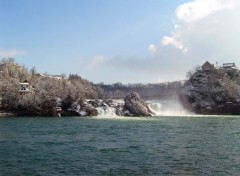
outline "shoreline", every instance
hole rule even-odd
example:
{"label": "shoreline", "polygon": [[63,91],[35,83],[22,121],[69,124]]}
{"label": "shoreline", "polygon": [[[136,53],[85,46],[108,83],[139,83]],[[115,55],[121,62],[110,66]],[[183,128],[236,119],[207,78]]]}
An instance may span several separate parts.
{"label": "shoreline", "polygon": [[18,117],[13,115],[15,114],[11,112],[9,112],[1,111],[0,113],[0,117]]}

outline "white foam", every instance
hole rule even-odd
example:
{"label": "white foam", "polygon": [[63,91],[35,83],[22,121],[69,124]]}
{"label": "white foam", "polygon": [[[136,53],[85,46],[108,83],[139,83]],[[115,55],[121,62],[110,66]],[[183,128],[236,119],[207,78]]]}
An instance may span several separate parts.
{"label": "white foam", "polygon": [[109,117],[113,116],[117,116],[116,113],[116,109],[113,107],[106,106],[104,107],[98,107],[96,108],[98,112],[98,116],[111,116]]}
{"label": "white foam", "polygon": [[193,115],[190,112],[185,109],[184,108],[180,102],[176,99],[167,99],[165,100],[152,100],[147,102],[150,109],[154,114],[156,116],[180,116]]}
{"label": "white foam", "polygon": [[[148,106],[151,111],[152,111],[154,116],[185,116],[194,115],[185,109],[184,109],[182,105],[178,99],[173,97],[172,97],[169,99],[155,100],[147,101]],[[104,100],[99,100],[100,104],[103,104],[102,105],[96,108],[98,112],[98,117],[118,117],[118,115],[116,113],[116,108],[123,107],[124,103],[124,101],[122,100],[112,100],[111,105],[108,105],[108,103],[102,103],[103,101]]]}

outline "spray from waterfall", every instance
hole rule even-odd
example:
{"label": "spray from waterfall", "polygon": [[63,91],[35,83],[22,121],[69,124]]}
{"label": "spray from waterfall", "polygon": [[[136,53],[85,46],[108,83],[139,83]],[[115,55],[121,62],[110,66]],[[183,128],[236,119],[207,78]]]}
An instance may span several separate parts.
{"label": "spray from waterfall", "polygon": [[[148,105],[149,109],[153,112],[153,116],[180,116],[193,115],[185,109],[184,108],[181,103],[176,96],[172,96],[174,97],[169,97],[165,99],[151,100],[150,100],[146,102]],[[98,110],[98,116],[101,117],[117,117],[120,115],[121,117],[121,113],[118,112],[120,112],[127,111],[125,110],[124,109],[124,100],[116,100],[112,99],[114,100],[97,100],[94,102],[98,104],[97,107],[95,105],[97,112]]]}
{"label": "spray from waterfall", "polygon": [[109,101],[111,101],[111,103],[107,103],[102,100],[99,100],[100,104],[97,108],[96,108],[98,112],[98,116],[101,117],[117,117],[118,115],[117,111],[122,109],[124,105],[124,100],[118,100],[114,99]]}
{"label": "spray from waterfall", "polygon": [[157,100],[153,100],[147,101],[148,105],[150,109],[154,114],[156,116],[184,116],[192,114],[184,108],[179,100],[175,97],[170,97],[172,98]]}

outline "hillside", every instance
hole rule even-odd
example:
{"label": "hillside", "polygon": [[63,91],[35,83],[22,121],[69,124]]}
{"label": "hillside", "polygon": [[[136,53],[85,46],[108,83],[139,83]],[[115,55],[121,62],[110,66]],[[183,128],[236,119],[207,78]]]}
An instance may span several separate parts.
{"label": "hillside", "polygon": [[82,100],[88,98],[101,98],[101,90],[94,86],[93,84],[77,75],[69,75],[68,79],[63,76],[51,76],[47,74],[40,74],[36,72],[35,67],[29,70],[15,63],[13,59],[3,59],[0,64],[0,80],[1,106],[1,110],[8,110],[13,111],[19,115],[41,115],[39,116],[51,115],[54,107],[60,107],[64,110],[66,110],[71,106],[73,102],[77,102],[81,103]]}
{"label": "hillside", "polygon": [[189,78],[185,83],[180,81],[168,83],[148,84],[132,84],[124,85],[120,83],[116,83],[111,85],[99,84],[94,84],[76,74],[71,74],[67,77],[63,75],[51,75],[38,73],[34,67],[29,70],[15,63],[13,59],[3,59],[0,63],[0,112],[12,112],[18,116],[24,115],[37,116],[55,116],[59,114],[68,116],[75,115],[80,115],[80,111],[88,112],[88,115],[96,115],[96,102],[90,103],[85,100],[90,99],[123,99],[132,92],[138,92],[141,97],[145,100],[158,99],[167,99],[178,95],[180,100],[185,108],[190,111],[200,114],[240,114],[240,72],[236,67],[234,63],[226,64],[221,67],[214,67],[211,63],[207,62],[200,68],[191,73]]}
{"label": "hillside", "polygon": [[215,67],[207,61],[200,69],[196,70],[185,84],[184,90],[180,95],[181,100],[186,108],[196,113],[201,114],[240,114],[240,71],[236,67],[234,63],[225,64],[221,67]]}
{"label": "hillside", "polygon": [[137,93],[133,93],[123,92],[126,94],[115,94],[122,96],[118,98],[124,98],[125,103],[119,103],[118,101],[104,100],[102,99],[112,98],[112,94],[105,90],[99,85],[95,85],[76,74],[70,74],[67,78],[63,75],[51,75],[38,73],[34,67],[29,70],[15,63],[13,59],[3,59],[0,63],[0,116],[9,116],[9,112],[13,113],[14,116],[78,116],[97,116],[99,109],[103,110],[110,109],[117,109],[119,115],[141,116],[151,115],[150,111]]}

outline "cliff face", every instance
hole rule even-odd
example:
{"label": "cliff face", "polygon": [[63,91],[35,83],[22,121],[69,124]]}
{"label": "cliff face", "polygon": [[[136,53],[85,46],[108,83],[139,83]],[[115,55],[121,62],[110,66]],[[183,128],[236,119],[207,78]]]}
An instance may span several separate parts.
{"label": "cliff face", "polygon": [[[240,104],[239,100],[240,96],[240,87],[238,83],[239,77],[239,70],[232,70],[214,69],[212,70],[200,70],[195,72],[186,83],[183,91],[180,96],[182,102],[185,108],[194,112],[198,114],[240,114]],[[232,78],[231,75],[235,75]]]}

